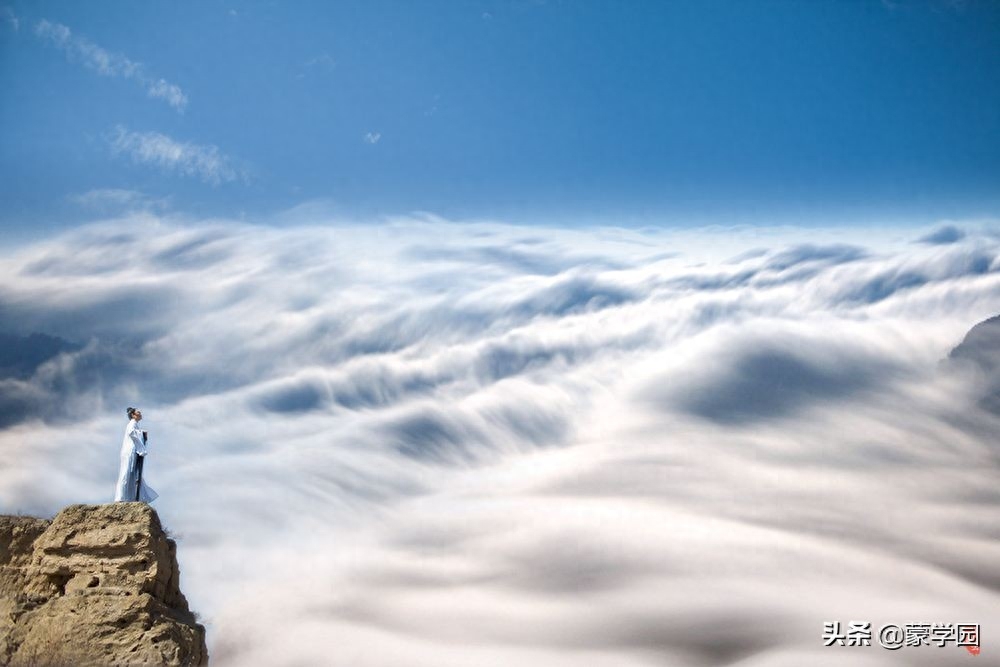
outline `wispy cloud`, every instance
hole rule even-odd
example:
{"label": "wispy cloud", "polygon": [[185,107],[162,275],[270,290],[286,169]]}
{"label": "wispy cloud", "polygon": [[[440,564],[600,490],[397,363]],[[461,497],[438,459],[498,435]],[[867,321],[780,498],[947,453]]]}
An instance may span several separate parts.
{"label": "wispy cloud", "polygon": [[213,145],[202,145],[178,141],[158,132],[133,132],[119,125],[110,139],[111,148],[117,154],[125,154],[131,157],[133,161],[198,178],[207,183],[214,185],[243,179],[244,175],[242,171],[234,167],[230,158],[221,153],[218,147]]}
{"label": "wispy cloud", "polygon": [[163,209],[167,207],[167,200],[150,197],[141,191],[128,189],[110,188],[91,189],[84,193],[72,196],[70,200],[83,207],[100,211],[121,210],[142,210]]}
{"label": "wispy cloud", "polygon": [[318,72],[330,72],[336,67],[337,63],[329,54],[324,52],[308,59],[301,64],[299,73],[296,75],[296,79],[304,79],[309,72],[314,70]]}
{"label": "wispy cloud", "polygon": [[166,101],[169,105],[179,110],[183,110],[187,106],[188,100],[186,96],[180,88],[176,84],[171,84],[163,79],[159,79],[149,84],[147,90],[150,97],[162,99]]}
{"label": "wispy cloud", "polygon": [[19,30],[20,24],[20,20],[10,7],[0,7],[0,22],[6,22],[15,30]]}
{"label": "wispy cloud", "polygon": [[336,67],[336,61],[327,53],[323,53],[309,59],[303,63],[303,67],[317,67],[328,70]]}
{"label": "wispy cloud", "polygon": [[133,81],[142,87],[149,97],[162,100],[179,112],[183,112],[188,104],[188,98],[180,87],[165,80],[148,74],[143,64],[132,60],[123,55],[111,52],[81,36],[73,34],[70,28],[62,24],[50,22],[44,19],[37,22],[35,26],[36,35],[64,52],[69,59],[78,62],[104,76],[119,78]]}
{"label": "wispy cloud", "polygon": [[381,138],[381,133],[377,132],[367,132],[363,138],[365,142],[371,144],[375,144],[379,142]]}

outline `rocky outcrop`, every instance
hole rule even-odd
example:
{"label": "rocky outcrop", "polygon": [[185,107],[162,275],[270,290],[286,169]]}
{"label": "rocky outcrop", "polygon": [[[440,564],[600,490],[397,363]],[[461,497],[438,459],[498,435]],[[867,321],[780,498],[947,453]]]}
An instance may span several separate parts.
{"label": "rocky outcrop", "polygon": [[112,665],[207,665],[205,628],[197,622],[180,590],[175,543],[165,534],[155,510],[143,503],[130,502],[99,505],[71,505],[50,521],[20,516],[0,516],[0,665],[65,666]]}
{"label": "rocky outcrop", "polygon": [[974,371],[980,384],[979,391],[981,397],[979,403],[981,407],[1000,416],[1000,314],[977,324],[968,333],[960,344],[951,351],[948,360],[955,364],[960,364]]}
{"label": "rocky outcrop", "polygon": [[967,334],[961,343],[950,352],[949,357],[953,360],[966,360],[987,371],[991,371],[1000,367],[1000,315],[996,315],[975,325]]}

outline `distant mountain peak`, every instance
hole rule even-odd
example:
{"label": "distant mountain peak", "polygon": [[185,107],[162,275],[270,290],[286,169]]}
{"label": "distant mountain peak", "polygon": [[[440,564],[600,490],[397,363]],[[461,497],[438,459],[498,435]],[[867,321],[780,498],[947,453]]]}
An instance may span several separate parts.
{"label": "distant mountain peak", "polygon": [[975,325],[967,334],[961,343],[951,351],[948,358],[950,362],[972,367],[979,373],[981,382],[979,404],[982,409],[1000,416],[1000,314],[989,318]]}
{"label": "distant mountain peak", "polygon": [[996,315],[976,324],[966,335],[962,342],[950,352],[949,359],[970,361],[980,368],[988,372],[1000,367],[1000,315]]}

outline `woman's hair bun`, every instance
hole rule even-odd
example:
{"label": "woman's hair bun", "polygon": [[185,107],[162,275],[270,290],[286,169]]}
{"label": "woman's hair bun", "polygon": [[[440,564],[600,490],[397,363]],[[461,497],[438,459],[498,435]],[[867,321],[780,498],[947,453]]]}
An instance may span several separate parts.
{"label": "woman's hair bun", "polygon": [[134,412],[135,412],[135,408],[131,407],[127,407],[126,410],[127,415],[130,419],[132,417]]}

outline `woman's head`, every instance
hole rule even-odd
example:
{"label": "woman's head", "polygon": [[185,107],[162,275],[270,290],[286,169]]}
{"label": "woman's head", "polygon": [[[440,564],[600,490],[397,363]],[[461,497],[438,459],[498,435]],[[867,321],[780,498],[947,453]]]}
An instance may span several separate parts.
{"label": "woman's head", "polygon": [[142,413],[137,409],[129,406],[126,410],[127,415],[130,420],[135,419],[133,420],[139,421],[142,417]]}

